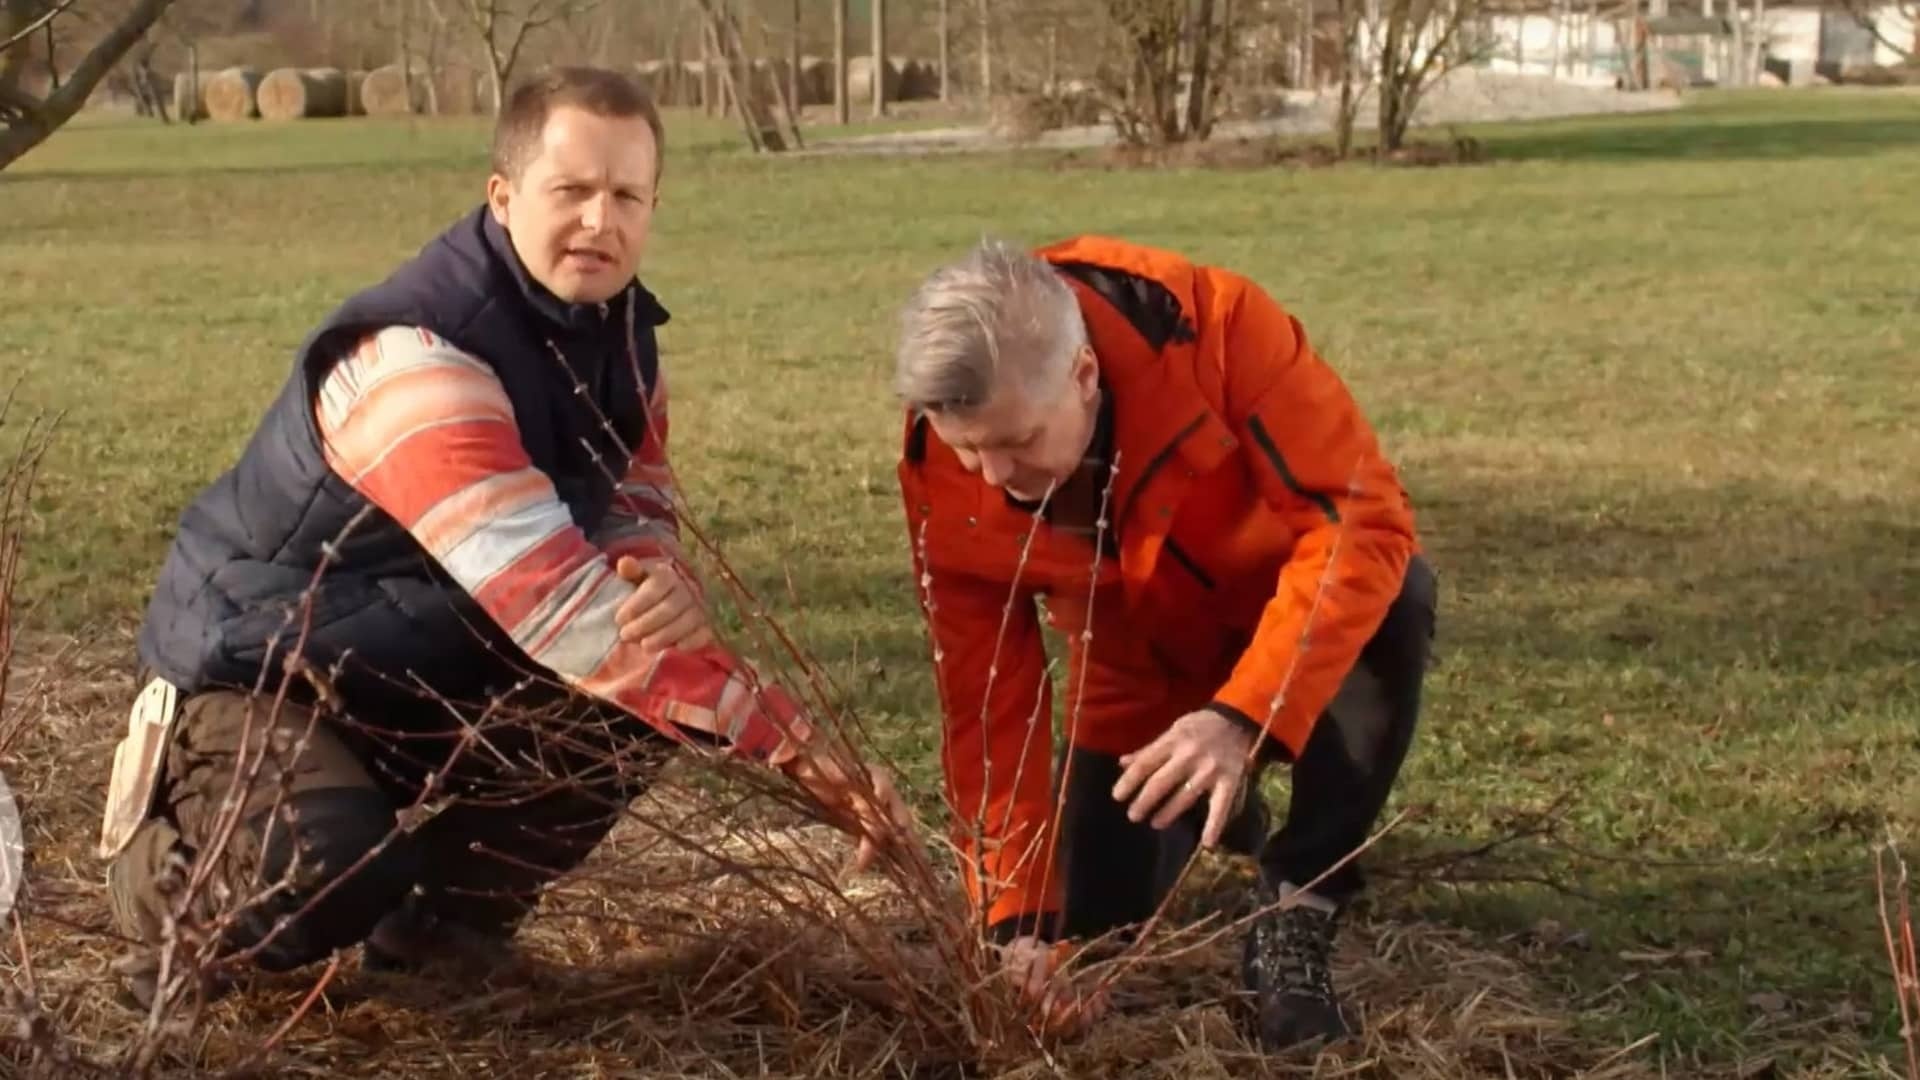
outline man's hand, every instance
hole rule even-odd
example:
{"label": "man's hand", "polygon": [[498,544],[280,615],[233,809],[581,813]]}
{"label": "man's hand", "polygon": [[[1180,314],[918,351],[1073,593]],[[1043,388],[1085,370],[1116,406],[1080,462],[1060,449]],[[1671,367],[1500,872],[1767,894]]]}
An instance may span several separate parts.
{"label": "man's hand", "polygon": [[790,758],[776,761],[824,807],[831,822],[859,838],[857,852],[846,872],[854,875],[867,870],[882,849],[913,833],[912,817],[889,772],[877,766],[867,766],[865,771],[872,784],[864,790],[859,776],[831,757],[824,747],[804,748]]}
{"label": "man's hand", "polygon": [[702,648],[714,641],[706,613],[684,569],[672,558],[639,559],[623,556],[617,562],[616,569],[621,578],[637,586],[633,594],[622,603],[615,616],[621,642],[641,644],[652,651]]}
{"label": "man's hand", "polygon": [[1049,1034],[1063,1035],[1083,1029],[1104,1014],[1107,1002],[1104,992],[1084,993],[1070,982],[1055,975],[1062,946],[1049,944],[1034,936],[1015,937],[1001,951],[1003,971],[1026,1002],[1039,1010],[1042,1030]]}
{"label": "man's hand", "polygon": [[1151,813],[1154,829],[1165,829],[1204,795],[1211,800],[1201,843],[1210,848],[1216,846],[1227,825],[1249,768],[1254,739],[1240,724],[1212,710],[1204,709],[1183,716],[1150,745],[1119,759],[1126,768],[1111,794],[1118,801],[1133,800],[1127,816],[1136,823]]}

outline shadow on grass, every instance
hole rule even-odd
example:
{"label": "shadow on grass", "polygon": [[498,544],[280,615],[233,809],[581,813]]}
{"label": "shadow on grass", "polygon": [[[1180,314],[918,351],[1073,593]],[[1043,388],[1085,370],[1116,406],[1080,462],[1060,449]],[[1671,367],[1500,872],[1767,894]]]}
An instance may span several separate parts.
{"label": "shadow on grass", "polygon": [[1749,102],[1734,109],[1712,109],[1667,116],[1629,116],[1586,119],[1523,127],[1490,129],[1483,133],[1490,158],[1508,161],[1600,161],[1605,162],[1782,160],[1865,156],[1893,150],[1920,148],[1920,96],[1904,95],[1896,99],[1861,101],[1858,108],[1827,115],[1807,115],[1804,108],[1790,106],[1770,115]]}
{"label": "shadow on grass", "polygon": [[[1814,1056],[1855,1040],[1884,1054],[1897,1036],[1875,897],[1873,849],[1888,822],[1914,821],[1920,688],[1911,657],[1920,633],[1920,514],[1894,497],[1855,499],[1781,483],[1627,487],[1570,475],[1535,485],[1435,478],[1421,483],[1424,533],[1443,578],[1440,654],[1419,758],[1399,800],[1433,805],[1433,812],[1385,839],[1373,858],[1389,907],[1463,926],[1532,954],[1637,1035],[1656,1031],[1668,1053],[1722,1061],[1764,1052]],[[1468,860],[1453,857],[1540,823],[1530,816],[1555,799],[1566,800],[1550,835],[1521,837]]]}
{"label": "shadow on grass", "polygon": [[1464,483],[1439,477],[1422,483],[1420,521],[1455,604],[1442,618],[1441,636],[1473,649],[1522,661],[1615,659],[1706,667],[1762,661],[1775,671],[1825,675],[1905,664],[1920,633],[1920,512],[1896,498],[1851,499],[1752,481],[1697,488],[1585,489],[1569,476],[1544,488]]}

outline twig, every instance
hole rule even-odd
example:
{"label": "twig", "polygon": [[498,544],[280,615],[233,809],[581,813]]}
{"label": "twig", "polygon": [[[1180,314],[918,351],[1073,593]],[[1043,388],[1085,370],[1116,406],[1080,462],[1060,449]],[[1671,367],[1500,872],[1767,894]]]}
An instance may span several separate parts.
{"label": "twig", "polygon": [[0,44],[0,53],[3,53],[31,37],[36,32],[75,4],[78,0],[60,0],[54,7],[50,8],[41,16]]}
{"label": "twig", "polygon": [[[1916,1016],[1920,1014],[1920,963],[1916,963],[1916,946],[1910,907],[1907,868],[1895,845],[1889,827],[1888,839],[1876,850],[1875,861],[1879,914],[1895,984],[1896,997],[1902,1021],[1901,1034],[1906,1049],[1909,1080],[1920,1080],[1920,1032],[1916,1032]],[[1889,912],[1889,886],[1885,863],[1889,857],[1892,861],[1897,875],[1893,884],[1894,911]]]}

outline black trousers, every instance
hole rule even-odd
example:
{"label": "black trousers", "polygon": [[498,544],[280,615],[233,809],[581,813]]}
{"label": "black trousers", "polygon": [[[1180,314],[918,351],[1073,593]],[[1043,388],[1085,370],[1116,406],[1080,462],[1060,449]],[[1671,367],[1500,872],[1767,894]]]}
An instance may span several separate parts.
{"label": "black trousers", "polygon": [[[1414,735],[1436,619],[1437,581],[1429,562],[1417,556],[1410,564],[1398,596],[1336,696],[1315,725],[1300,758],[1291,764],[1292,782],[1286,819],[1269,837],[1247,836],[1266,820],[1257,794],[1258,774],[1250,777],[1247,801],[1229,828],[1229,845],[1257,855],[1264,880],[1305,887],[1364,842],[1378,822]],[[1058,862],[1064,893],[1060,931],[1069,938],[1092,938],[1142,922],[1158,908],[1199,845],[1208,807],[1204,799],[1163,831],[1126,819],[1126,804],[1113,799],[1110,792],[1123,771],[1117,756],[1069,747]],[[1315,893],[1342,904],[1364,885],[1357,860],[1351,860],[1313,885]]]}
{"label": "black trousers", "polygon": [[[249,950],[254,964],[270,972],[297,968],[360,941],[411,893],[425,913],[488,935],[510,936],[531,909],[544,885],[577,866],[611,830],[627,803],[642,792],[673,749],[672,742],[639,722],[590,705],[488,730],[484,743],[449,760],[449,734],[408,735],[375,719],[347,725],[288,702],[273,714],[271,699],[217,690],[183,702],[154,811],[109,869],[109,888],[116,921],[125,935],[157,946],[192,862],[210,852],[212,875],[188,897],[187,918],[200,926],[229,922],[216,950],[223,956]],[[442,771],[428,799],[445,807],[415,828],[403,823],[431,774]]]}

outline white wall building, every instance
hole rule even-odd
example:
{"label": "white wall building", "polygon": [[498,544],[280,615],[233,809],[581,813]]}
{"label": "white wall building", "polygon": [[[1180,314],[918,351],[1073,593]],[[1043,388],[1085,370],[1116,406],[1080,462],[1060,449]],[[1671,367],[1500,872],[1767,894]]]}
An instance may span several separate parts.
{"label": "white wall building", "polygon": [[[1648,26],[1656,32],[1648,44],[1652,77],[1731,85],[1747,84],[1766,70],[1792,83],[1811,82],[1817,74],[1830,78],[1851,67],[1900,64],[1903,55],[1887,41],[1898,43],[1911,53],[1916,44],[1912,1],[1882,4],[1873,15],[1878,36],[1842,8],[1805,4],[1746,4],[1736,18],[1726,1],[1702,0],[1703,13],[1666,16],[1662,0],[1653,0]],[[1495,15],[1488,20],[1489,55],[1485,65],[1496,71],[1547,75],[1579,82],[1612,83],[1626,73],[1634,25],[1626,11],[1569,0],[1556,12]]]}

